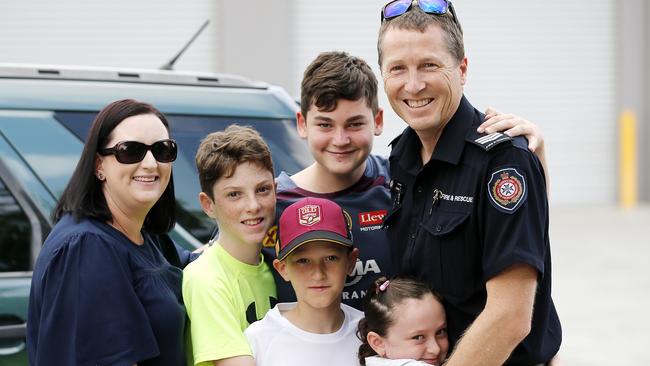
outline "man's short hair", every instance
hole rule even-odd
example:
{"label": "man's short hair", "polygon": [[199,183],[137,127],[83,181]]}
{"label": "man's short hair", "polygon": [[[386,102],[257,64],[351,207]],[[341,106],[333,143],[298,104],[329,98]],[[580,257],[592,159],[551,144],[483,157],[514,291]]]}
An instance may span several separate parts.
{"label": "man's short hair", "polygon": [[270,149],[257,131],[250,127],[239,126],[234,124],[229,126],[223,131],[210,133],[201,142],[196,154],[195,160],[200,182],[201,190],[213,199],[213,187],[217,180],[223,177],[229,178],[234,174],[237,167],[245,163],[251,163],[267,170],[275,177]]}
{"label": "man's short hair", "polygon": [[308,111],[312,104],[319,110],[329,112],[336,109],[338,100],[343,99],[351,101],[355,101],[365,98],[366,103],[375,116],[379,110],[377,93],[378,89],[377,79],[368,64],[363,60],[344,52],[334,51],[321,53],[305,70],[301,86],[301,113],[306,117]]}
{"label": "man's short hair", "polygon": [[404,30],[425,32],[428,27],[435,24],[439,26],[444,31],[448,50],[454,59],[459,62],[463,60],[465,56],[463,33],[461,28],[453,19],[453,17],[449,11],[444,14],[428,14],[424,12],[417,6],[414,6],[405,13],[397,17],[382,21],[379,32],[377,48],[378,50],[378,58],[379,66],[382,67],[382,44],[386,31],[394,28]]}

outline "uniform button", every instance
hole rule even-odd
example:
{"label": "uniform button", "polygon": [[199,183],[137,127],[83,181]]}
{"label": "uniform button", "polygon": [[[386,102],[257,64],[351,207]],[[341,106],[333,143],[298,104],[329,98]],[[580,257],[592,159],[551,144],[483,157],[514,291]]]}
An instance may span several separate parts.
{"label": "uniform button", "polygon": [[422,186],[418,186],[417,188],[417,192],[420,193],[422,193],[423,189]]}
{"label": "uniform button", "polygon": [[411,239],[415,239],[416,236],[415,233],[412,233],[410,236]]}
{"label": "uniform button", "polygon": [[439,232],[442,231],[442,227],[441,225],[437,225],[435,229],[438,233]]}

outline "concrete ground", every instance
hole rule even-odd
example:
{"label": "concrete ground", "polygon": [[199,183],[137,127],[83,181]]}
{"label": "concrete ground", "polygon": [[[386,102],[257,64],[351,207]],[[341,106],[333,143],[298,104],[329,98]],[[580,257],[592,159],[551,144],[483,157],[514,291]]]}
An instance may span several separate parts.
{"label": "concrete ground", "polygon": [[563,327],[563,344],[560,352],[565,366],[623,365],[630,366],[650,365],[650,262],[650,205],[633,209],[594,207],[555,207],[551,209],[550,231],[553,265],[553,295]]}

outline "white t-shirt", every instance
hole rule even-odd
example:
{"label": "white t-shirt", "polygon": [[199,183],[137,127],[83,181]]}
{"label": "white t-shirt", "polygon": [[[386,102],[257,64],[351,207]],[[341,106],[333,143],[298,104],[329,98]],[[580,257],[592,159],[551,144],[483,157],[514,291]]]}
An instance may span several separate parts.
{"label": "white t-shirt", "polygon": [[366,366],[431,366],[425,362],[409,359],[391,359],[383,358],[375,356],[365,358]]}
{"label": "white t-shirt", "polygon": [[279,303],[260,320],[250,325],[244,333],[250,344],[257,366],[326,366],[341,365],[350,366],[359,365],[358,356],[358,350],[361,343],[356,336],[357,324],[363,317],[363,313],[342,303],[341,308],[344,314],[344,320],[340,329],[334,333],[326,334],[318,334],[307,332],[295,326],[281,314],[295,307],[297,303]]}

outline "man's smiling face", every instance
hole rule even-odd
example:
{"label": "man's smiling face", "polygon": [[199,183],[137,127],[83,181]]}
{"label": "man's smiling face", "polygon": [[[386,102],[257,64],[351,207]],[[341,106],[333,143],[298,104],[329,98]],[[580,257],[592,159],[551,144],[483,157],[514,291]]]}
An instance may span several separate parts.
{"label": "man's smiling face", "polygon": [[438,135],[449,121],[457,109],[461,99],[467,71],[467,58],[459,61],[452,56],[445,41],[445,34],[440,26],[433,24],[427,27],[424,32],[395,28],[386,29],[381,45],[383,55],[381,68],[385,91],[393,109],[404,121],[420,135]]}

